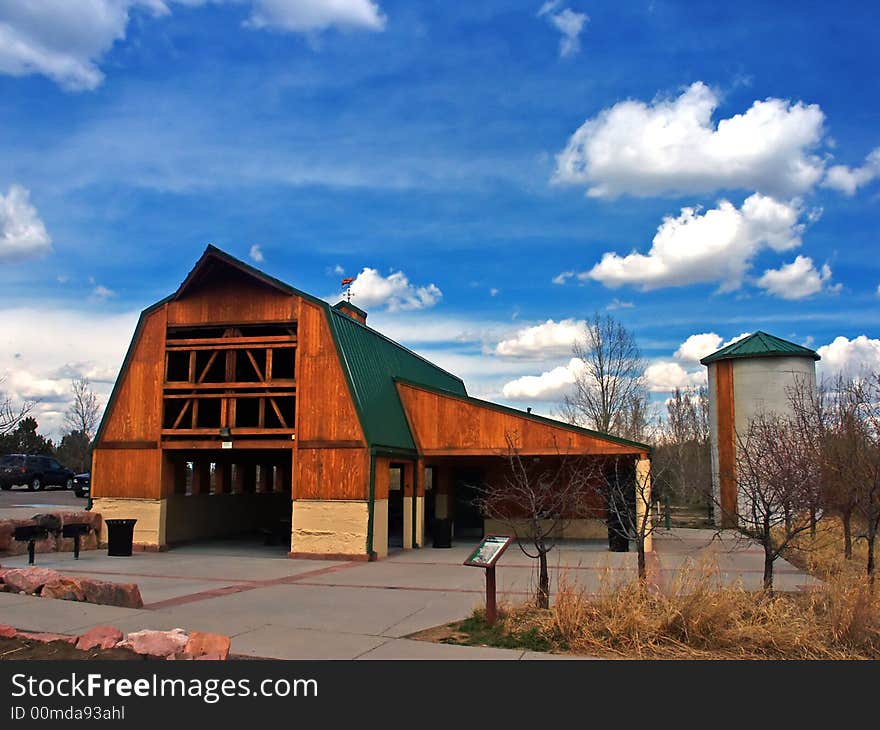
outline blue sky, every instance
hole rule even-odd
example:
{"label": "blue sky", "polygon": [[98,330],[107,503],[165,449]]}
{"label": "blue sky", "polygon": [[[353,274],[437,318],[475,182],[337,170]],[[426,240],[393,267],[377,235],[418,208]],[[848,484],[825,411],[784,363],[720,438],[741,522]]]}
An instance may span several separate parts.
{"label": "blue sky", "polygon": [[569,347],[583,317],[610,310],[634,330],[651,366],[648,380],[660,400],[670,387],[702,381],[697,355],[755,328],[822,349],[825,370],[880,365],[880,264],[874,254],[880,194],[880,100],[877,4],[630,2],[398,2],[394,0],[97,0],[0,1],[0,373],[14,396],[39,398],[40,421],[57,430],[72,375],[87,374],[106,397],[139,311],[175,288],[209,242],[319,296],[335,296],[341,274],[358,277],[355,301],[369,311],[371,324],[464,377],[472,393],[549,413],[571,376]]}

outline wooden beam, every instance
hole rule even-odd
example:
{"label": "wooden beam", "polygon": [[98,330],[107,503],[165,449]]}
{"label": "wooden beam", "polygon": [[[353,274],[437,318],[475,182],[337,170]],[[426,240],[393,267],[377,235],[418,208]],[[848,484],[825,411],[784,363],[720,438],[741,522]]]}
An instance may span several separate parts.
{"label": "wooden beam", "polygon": [[273,345],[289,343],[296,343],[297,339],[296,335],[280,335],[278,336],[260,336],[254,337],[234,336],[213,338],[167,339],[166,346],[170,349],[184,349],[199,346],[215,346],[221,349],[228,345],[242,345],[254,347],[264,343]]}
{"label": "wooden beam", "polygon": [[312,440],[310,441],[300,441],[298,445],[298,449],[337,449],[360,448],[365,448],[365,442],[355,440],[335,441]]}
{"label": "wooden beam", "polygon": [[[223,398],[260,398],[268,396],[277,397],[291,397],[296,395],[296,390],[288,390],[276,391],[264,390],[263,392],[249,393],[222,393],[200,392],[181,393],[173,392],[164,394],[164,399]],[[262,387],[262,384],[256,383],[251,383],[249,388],[257,388]],[[191,387],[187,390],[193,390]]]}
{"label": "wooden beam", "polygon": [[[167,439],[162,441],[161,445],[162,451],[177,451],[184,450],[221,452],[232,453],[228,450],[222,450],[220,440],[216,436],[212,438],[184,438],[171,440]],[[289,439],[280,439],[236,438],[231,452],[238,452],[248,450],[293,450],[295,442]]]}

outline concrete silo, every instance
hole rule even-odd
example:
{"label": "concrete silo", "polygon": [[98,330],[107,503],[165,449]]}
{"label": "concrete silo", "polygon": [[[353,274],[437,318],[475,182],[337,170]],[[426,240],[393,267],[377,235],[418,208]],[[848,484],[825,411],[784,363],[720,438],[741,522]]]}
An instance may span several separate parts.
{"label": "concrete silo", "polygon": [[737,510],[736,459],[737,434],[745,438],[751,419],[758,413],[784,413],[790,410],[789,395],[793,386],[800,383],[812,390],[816,388],[815,362],[821,358],[815,351],[762,332],[758,331],[723,348],[701,360],[708,368],[708,378],[713,491],[716,503],[721,508],[715,510],[717,524],[723,527],[735,527]]}

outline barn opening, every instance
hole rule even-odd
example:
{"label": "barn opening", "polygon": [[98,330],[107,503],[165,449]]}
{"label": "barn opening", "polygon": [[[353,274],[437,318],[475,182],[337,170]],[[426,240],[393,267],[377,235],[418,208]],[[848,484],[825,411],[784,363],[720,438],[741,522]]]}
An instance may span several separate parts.
{"label": "barn opening", "polygon": [[291,474],[290,453],[279,450],[251,450],[231,453],[222,450],[183,450],[167,453],[165,473],[170,481],[166,506],[166,544],[170,546],[193,541],[216,538],[249,537],[264,544],[276,546],[285,553],[289,551],[291,520]]}

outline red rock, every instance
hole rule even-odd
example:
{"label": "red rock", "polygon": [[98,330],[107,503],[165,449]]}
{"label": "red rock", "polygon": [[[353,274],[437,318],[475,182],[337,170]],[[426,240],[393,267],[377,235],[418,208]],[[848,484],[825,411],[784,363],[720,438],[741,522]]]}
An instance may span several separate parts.
{"label": "red rock", "polygon": [[113,583],[83,578],[81,582],[85,602],[129,608],[143,608],[143,601],[137,584],[129,583]]}
{"label": "red rock", "polygon": [[192,659],[212,657],[225,660],[228,656],[230,648],[230,639],[228,636],[211,633],[194,631],[190,635],[184,650],[185,656]]}
{"label": "red rock", "polygon": [[76,644],[77,648],[84,651],[96,648],[103,649],[113,648],[123,639],[123,635],[121,631],[111,626],[98,626],[91,629],[79,637]]}
{"label": "red rock", "polygon": [[17,632],[17,638],[45,643],[49,643],[55,641],[61,641],[72,644],[76,641],[76,637],[61,634],[40,632]]}
{"label": "red rock", "polygon": [[205,660],[214,661],[225,660],[226,657],[215,654],[208,654],[199,656],[191,657],[195,660]]}
{"label": "red rock", "polygon": [[47,581],[41,590],[40,595],[45,598],[52,598],[65,600],[84,601],[84,593],[81,580],[73,577],[65,576],[59,576],[58,578]]}
{"label": "red rock", "polygon": [[14,591],[21,592],[28,594],[35,594],[48,582],[57,579],[61,577],[57,571],[40,567],[27,567],[29,568],[15,569],[8,570],[3,576],[4,584]]}
{"label": "red rock", "polygon": [[16,636],[17,630],[13,627],[4,624],[0,624],[0,638],[12,638]]}
{"label": "red rock", "polygon": [[129,633],[126,639],[118,644],[119,647],[128,648],[139,654],[160,657],[173,658],[186,647],[188,636],[182,629],[177,628],[170,631],[146,630]]}

